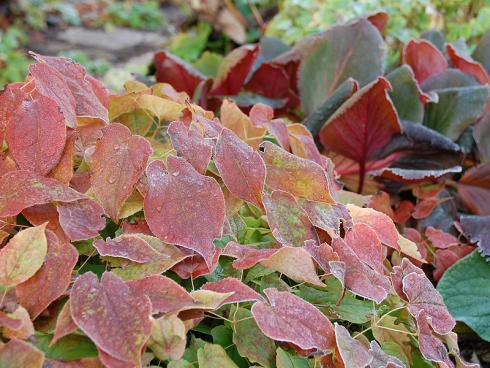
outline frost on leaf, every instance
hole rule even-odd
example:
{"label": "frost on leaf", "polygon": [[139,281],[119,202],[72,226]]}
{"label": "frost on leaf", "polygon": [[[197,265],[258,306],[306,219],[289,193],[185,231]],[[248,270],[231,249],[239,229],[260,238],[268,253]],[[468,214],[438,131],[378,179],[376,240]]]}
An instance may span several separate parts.
{"label": "frost on leaf", "polygon": [[125,201],[131,194],[136,184],[140,177],[144,172],[147,162],[152,150],[150,144],[145,138],[138,136],[133,136],[128,128],[121,124],[116,124],[110,125],[103,130],[103,136],[101,140],[97,141],[95,149],[91,159],[91,189],[109,217],[117,223],[119,219],[119,213]]}
{"label": "frost on leaf", "polygon": [[144,203],[144,210],[149,227],[154,234],[166,243],[178,245],[194,250],[202,256],[210,267],[216,250],[212,240],[221,237],[225,218],[225,204],[223,194],[216,180],[198,173],[189,163],[180,158],[171,156],[167,158],[168,173],[161,161],[153,161],[148,167],[147,172],[149,187]]}
{"label": "frost on leaf", "polygon": [[200,288],[203,290],[208,290],[222,293],[226,293],[233,292],[233,295],[227,298],[222,304],[227,304],[238,303],[248,301],[261,301],[265,299],[262,296],[250,287],[239,280],[232,277],[228,277],[216,282],[209,282],[205,284]]}
{"label": "frost on leaf", "polygon": [[135,234],[123,234],[113,239],[107,238],[105,241],[101,240],[96,240],[93,245],[101,256],[108,256],[128,259],[134,262],[141,263],[146,263],[161,257],[160,253],[153,248],[148,242],[141,237]]}
{"label": "frost on leaf", "polygon": [[223,251],[223,255],[233,257],[237,259],[231,265],[236,269],[247,269],[252,267],[259,262],[265,260],[269,258],[279,250],[277,249],[259,249],[251,245],[243,245],[232,241],[227,244]]}
{"label": "frost on leaf", "polygon": [[88,272],[77,278],[70,293],[70,305],[72,317],[77,326],[95,343],[98,348],[110,356],[127,364],[130,363],[140,367],[142,348],[151,332],[151,324],[150,320],[151,306],[149,299],[133,292],[120,278],[108,272],[103,273],[100,284],[95,274]]}
{"label": "frost on leaf", "polygon": [[337,347],[340,353],[343,362],[346,367],[350,367],[363,368],[369,366],[373,358],[369,352],[367,347],[362,344],[363,343],[353,338],[352,338],[348,330],[344,327],[338,324],[335,324],[335,335]]}
{"label": "frost on leaf", "polygon": [[79,201],[64,203],[62,202],[57,204],[57,211],[59,215],[59,222],[64,231],[71,241],[77,241],[89,239],[96,237],[100,231],[104,229],[106,222],[103,216],[104,212],[103,208],[96,202],[90,199],[79,200]]}
{"label": "frost on leaf", "polygon": [[43,368],[44,356],[43,353],[26,342],[16,339],[12,339],[7,343],[0,347],[0,367],[11,368]]}
{"label": "frost on leaf", "polygon": [[269,288],[264,290],[270,304],[263,302],[258,302],[253,305],[251,311],[259,327],[264,334],[273,340],[290,342],[305,350],[312,349],[325,352],[333,349],[335,345],[334,329],[332,324],[325,315],[320,312],[316,307],[300,298],[286,291],[281,292],[273,288]]}

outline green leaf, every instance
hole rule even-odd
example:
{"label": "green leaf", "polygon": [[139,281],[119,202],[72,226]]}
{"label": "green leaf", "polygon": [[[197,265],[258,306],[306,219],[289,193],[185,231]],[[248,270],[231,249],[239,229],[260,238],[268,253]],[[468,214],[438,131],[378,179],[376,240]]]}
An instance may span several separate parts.
{"label": "green leaf", "polygon": [[214,78],[217,76],[218,68],[224,57],[216,53],[205,51],[198,60],[194,63],[194,67],[199,71],[205,75],[209,77]]}
{"label": "green leaf", "polygon": [[52,346],[49,345],[53,336],[47,334],[37,333],[34,345],[45,354],[47,358],[59,360],[76,360],[87,357],[94,357],[98,355],[95,345],[86,336],[72,334],[61,338],[57,343]]}
{"label": "green leaf", "polygon": [[230,358],[226,353],[225,349],[219,345],[206,343],[203,348],[200,348],[197,353],[198,361],[200,368],[214,368],[218,367],[223,368],[239,368]]}
{"label": "green leaf", "polygon": [[209,36],[213,28],[207,23],[199,22],[197,26],[184,33],[178,34],[172,41],[168,48],[172,53],[187,61],[193,61],[199,58],[206,45]]}
{"label": "green leaf", "polygon": [[276,364],[277,368],[310,368],[310,365],[308,359],[292,355],[280,348],[277,349]]}
{"label": "green leaf", "polygon": [[420,99],[420,95],[416,80],[414,78],[413,73],[407,65],[404,65],[394,70],[385,77],[391,83],[393,90],[389,93],[397,111],[398,115],[401,120],[408,120],[414,122],[423,122],[424,107]]}
{"label": "green leaf", "polygon": [[464,322],[469,326],[483,339],[490,341],[490,315],[488,312],[488,300],[490,300],[490,266],[480,254],[475,250],[469,255],[459,261],[449,268],[444,274],[439,283],[438,288],[444,299],[449,311],[456,320]]}
{"label": "green leaf", "polygon": [[474,86],[455,88],[449,88],[438,90],[432,90],[439,95],[439,100],[437,103],[431,102],[427,104],[425,109],[424,124],[425,125],[447,136],[455,141],[470,124],[474,123],[481,114],[487,100],[488,94],[488,86],[480,86]]}

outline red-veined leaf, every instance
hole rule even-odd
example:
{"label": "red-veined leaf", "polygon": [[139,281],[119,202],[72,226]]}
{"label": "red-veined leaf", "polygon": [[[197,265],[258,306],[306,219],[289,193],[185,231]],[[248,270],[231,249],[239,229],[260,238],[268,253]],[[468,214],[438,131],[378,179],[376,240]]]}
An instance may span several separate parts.
{"label": "red-veined leaf", "polygon": [[403,63],[410,65],[418,82],[421,83],[427,79],[444,71],[448,68],[448,64],[442,53],[432,44],[428,41],[423,39],[421,40],[410,40],[405,46],[403,52]]}

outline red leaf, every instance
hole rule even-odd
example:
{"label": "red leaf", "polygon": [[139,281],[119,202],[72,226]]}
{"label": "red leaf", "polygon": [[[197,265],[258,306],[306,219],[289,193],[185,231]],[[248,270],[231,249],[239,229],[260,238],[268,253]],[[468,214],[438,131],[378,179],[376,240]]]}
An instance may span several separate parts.
{"label": "red leaf", "polygon": [[432,44],[428,40],[410,40],[405,46],[403,52],[403,63],[410,65],[419,84],[423,82],[428,78],[443,72],[448,68],[448,64],[442,53]]}
{"label": "red leaf", "polygon": [[127,281],[126,283],[134,294],[145,295],[149,297],[152,307],[152,314],[163,313],[167,313],[175,311],[195,305],[196,303],[192,297],[184,288],[168,277],[161,275],[153,275],[139,280]]}
{"label": "red leaf", "polygon": [[67,136],[65,146],[60,159],[55,167],[51,171],[48,176],[59,181],[67,185],[69,185],[74,173],[74,161],[73,159],[75,147],[75,142],[78,136],[73,132],[67,132]]}
{"label": "red leaf", "polygon": [[117,123],[110,125],[103,130],[103,138],[97,142],[95,150],[91,159],[91,181],[92,189],[96,197],[104,209],[107,215],[117,223],[119,218],[119,213],[124,202],[130,195],[133,191],[135,185],[143,173],[152,150],[149,142],[143,137],[131,135],[130,131],[126,126]]}
{"label": "red leaf", "polygon": [[155,77],[157,82],[168,83],[172,85],[176,90],[180,92],[182,91],[187,93],[191,97],[193,96],[196,89],[200,83],[206,79],[206,77],[184,61],[166,51],[160,51],[154,55],[154,61],[156,69],[156,73]]}
{"label": "red leaf", "polygon": [[384,250],[378,237],[376,232],[368,225],[361,223],[359,223],[354,225],[351,231],[348,231],[345,236],[345,242],[349,245],[359,258],[363,262],[368,265],[381,274],[383,274],[384,270],[383,262],[385,258]]}
{"label": "red leaf", "polygon": [[367,162],[375,158],[376,153],[388,143],[394,135],[400,133],[401,129],[397,114],[392,102],[388,95],[391,86],[388,81],[381,77],[375,81],[368,84],[352,95],[327,121],[319,133],[320,141],[327,149],[332,150],[356,161],[360,167],[360,179],[358,192],[362,191],[366,166]]}
{"label": "red leaf", "polygon": [[90,199],[85,199],[74,202],[57,204],[57,209],[59,216],[59,222],[64,231],[71,241],[77,241],[89,239],[96,237],[100,231],[104,229],[106,222],[103,216],[104,212],[102,207],[96,202]]}
{"label": "red leaf", "polygon": [[250,301],[263,301],[264,299],[261,295],[251,288],[237,279],[232,277],[228,277],[216,282],[208,282],[204,284],[201,288],[203,290],[208,290],[217,292],[222,293],[228,293],[233,292],[233,295],[227,298],[223,301],[222,305]]}
{"label": "red leaf", "polygon": [[70,306],[73,320],[82,331],[96,344],[98,348],[115,358],[124,362],[140,366],[142,348],[151,332],[151,324],[150,320],[151,306],[149,299],[133,292],[120,278],[108,272],[104,273],[99,284],[95,274],[88,272],[77,278],[72,288],[70,296]]}
{"label": "red leaf", "polygon": [[379,239],[382,243],[395,249],[400,250],[398,243],[398,232],[392,220],[385,214],[370,208],[362,208],[351,204],[347,206],[354,224],[361,223],[368,225],[375,231]]}
{"label": "red leaf", "polygon": [[314,226],[326,231],[332,238],[340,234],[340,226],[343,222],[345,229],[352,228],[352,219],[346,207],[342,204],[331,205],[323,202],[319,202],[304,200],[298,200],[301,207],[305,210]]}
{"label": "red leaf", "polygon": [[251,311],[259,327],[263,333],[271,339],[293,343],[302,349],[315,349],[321,351],[328,351],[334,348],[335,344],[333,327],[331,323],[324,314],[311,304],[296,296],[286,291],[281,292],[273,288],[268,288],[264,290],[270,304],[263,302],[258,302],[253,305]]}
{"label": "red leaf", "polygon": [[25,282],[16,287],[16,293],[20,304],[26,308],[33,320],[53,302],[65,293],[68,288],[71,281],[71,276],[78,259],[78,252],[74,246],[69,243],[65,243],[61,240],[51,231],[47,230],[46,235],[48,243],[48,251],[44,262],[40,269],[30,278]]}
{"label": "red leaf", "polygon": [[335,326],[335,334],[337,346],[338,349],[343,362],[346,367],[350,367],[363,368],[368,366],[371,362],[373,358],[369,352],[367,347],[362,344],[363,343],[353,338],[352,338],[348,330],[344,327],[336,323]]}
{"label": "red leaf", "polygon": [[407,297],[409,302],[408,309],[411,314],[415,317],[419,316],[423,311],[430,319],[429,323],[438,334],[447,334],[455,327],[455,321],[448,311],[441,295],[434,287],[428,278],[423,274],[413,272],[406,275],[403,279],[403,291]]}
{"label": "red leaf", "polygon": [[46,97],[41,96],[33,101],[24,101],[12,115],[8,124],[6,133],[6,139],[9,147],[10,153],[18,165],[20,169],[26,169],[42,175],[48,174],[56,165],[60,159],[64,148],[66,137],[66,129],[63,115],[60,113],[58,105],[52,100]]}
{"label": "red leaf", "polygon": [[68,335],[76,331],[78,327],[74,322],[71,316],[70,302],[68,300],[63,306],[57,317],[56,324],[53,337],[49,345],[52,346],[63,337]]}
{"label": "red leaf", "polygon": [[225,204],[223,194],[215,179],[199,174],[192,166],[184,160],[170,155],[167,160],[168,172],[166,172],[162,161],[154,161],[148,166],[147,173],[149,188],[144,201],[144,210],[149,227],[154,234],[166,243],[175,244],[194,250],[203,256],[210,267],[216,250],[212,240],[221,237],[225,218]]}
{"label": "red leaf", "polygon": [[92,86],[94,84],[90,82],[85,70],[81,65],[74,62],[71,59],[63,57],[53,57],[30,53],[38,62],[46,63],[51,67],[57,70],[63,77],[76,100],[76,112],[77,116],[86,116],[99,118],[105,121],[108,121],[108,114],[107,109],[99,99],[97,95],[100,94],[100,89],[97,89],[97,94]]}
{"label": "red leaf", "polygon": [[44,354],[40,351],[29,344],[23,341],[14,338],[0,348],[0,367],[11,368],[43,368]]}
{"label": "red leaf", "polygon": [[437,205],[440,203],[439,199],[435,198],[428,198],[420,201],[416,204],[412,213],[412,217],[415,219],[423,219],[429,216]]}
{"label": "red leaf", "polygon": [[489,77],[487,73],[481,64],[469,58],[459,54],[454,46],[450,44],[446,44],[446,51],[453,66],[459,69],[465,73],[473,76],[476,80],[482,84],[488,84],[490,81]]}
{"label": "red leaf", "polygon": [[201,255],[197,254],[192,255],[187,257],[172,267],[172,271],[176,273],[179,277],[183,279],[196,278],[200,276],[207,275],[215,271],[218,265],[219,256],[221,255],[221,249],[217,248],[215,253],[213,257],[210,261],[210,266],[204,259]]}
{"label": "red leaf", "polygon": [[314,241],[308,240],[310,241],[305,241],[305,245],[304,248],[327,274],[331,272],[329,262],[334,261],[340,261],[338,254],[334,251],[332,247],[326,243],[322,243],[321,245],[317,246]]}
{"label": "red leaf", "polygon": [[16,88],[12,85],[7,85],[4,90],[0,95],[0,145],[3,145],[4,140],[5,136],[5,132],[8,123],[12,115],[18,107],[22,102],[25,96],[25,92],[18,88]]}
{"label": "red leaf", "polygon": [[315,240],[318,244],[318,237],[314,228],[307,214],[298,204],[293,196],[287,192],[280,190],[276,190],[269,194],[263,196],[263,201],[266,211],[268,222],[274,237],[283,245],[295,247],[302,247],[307,240]]}
{"label": "red leaf", "polygon": [[258,54],[259,48],[255,45],[245,45],[235,49],[226,56],[221,63],[218,70],[217,76],[214,81],[210,94],[211,96],[224,95],[236,95],[240,91],[251,68]]}
{"label": "red leaf", "polygon": [[393,268],[393,272],[391,274],[391,278],[392,284],[395,290],[399,296],[403,299],[408,300],[408,299],[403,290],[403,281],[404,277],[411,273],[417,273],[415,274],[425,275],[421,268],[416,266],[407,258],[403,258],[401,264]]}
{"label": "red leaf", "polygon": [[53,179],[41,177],[36,174],[26,170],[19,170],[5,173],[0,179],[0,217],[16,216],[24,209],[32,206],[47,203],[51,201],[70,202],[86,198],[86,196],[68,187]]}
{"label": "red leaf", "polygon": [[433,334],[428,322],[430,317],[422,310],[417,316],[419,349],[423,356],[427,359],[434,362],[446,364],[446,367],[453,368],[454,366],[449,358],[447,350],[443,343],[437,338]]}
{"label": "red leaf", "polygon": [[37,92],[41,95],[49,98],[54,101],[61,111],[65,119],[67,127],[75,128],[77,124],[76,117],[76,100],[65,81],[64,76],[55,69],[44,63],[39,63],[29,65],[29,73],[34,78]]}
{"label": "red leaf", "polygon": [[328,159],[320,154],[317,147],[313,137],[306,127],[302,124],[289,124],[287,128],[289,136],[290,145],[292,153],[300,157],[308,159],[315,162],[321,166],[325,168],[327,164]]}
{"label": "red leaf", "polygon": [[213,147],[210,140],[206,139],[192,126],[188,128],[181,121],[173,121],[168,128],[168,133],[171,139],[172,144],[178,155],[186,159],[199,173],[204,174],[207,170],[208,165],[212,155]]}
{"label": "red leaf", "polygon": [[486,162],[479,166],[473,167],[465,172],[457,184],[458,193],[459,193],[464,203],[468,209],[475,214],[480,215],[490,215],[490,206],[487,205],[490,199],[490,162]]}
{"label": "red leaf", "polygon": [[243,245],[236,243],[232,241],[227,244],[223,251],[223,255],[229,256],[237,258],[232,264],[233,268],[238,269],[247,269],[252,267],[259,262],[265,260],[269,258],[279,250],[277,249],[259,249],[252,246]]}
{"label": "red leaf", "polygon": [[107,238],[105,241],[101,240],[96,240],[93,245],[101,256],[107,256],[123,258],[139,263],[145,263],[160,258],[162,255],[150,245],[147,241],[135,234],[123,234],[113,239]]}
{"label": "red leaf", "polygon": [[224,128],[221,133],[217,143],[214,161],[224,183],[231,193],[237,197],[253,204],[258,208],[263,208],[262,201],[262,192],[265,180],[265,165],[261,156],[235,134],[231,130]]}
{"label": "red leaf", "polygon": [[373,14],[367,16],[366,19],[377,28],[380,33],[383,34],[388,23],[389,19],[389,17],[387,13],[383,11],[380,11]]}
{"label": "red leaf", "polygon": [[434,269],[433,276],[435,281],[438,282],[444,273],[450,266],[458,261],[461,257],[449,249],[437,249],[434,255],[435,271]]}
{"label": "red leaf", "polygon": [[325,170],[319,165],[311,161],[289,153],[280,147],[269,142],[265,142],[261,145],[265,148],[262,156],[266,165],[266,183],[271,189],[286,191],[294,196],[320,202],[325,202],[335,204],[330,187],[330,181]]}
{"label": "red leaf", "polygon": [[[335,252],[339,255],[340,261],[345,262],[345,272],[344,279],[345,287],[355,294],[375,301],[379,304],[388,296],[392,289],[387,277],[378,273],[362,262],[349,245],[340,238],[333,241],[332,246]],[[338,276],[332,271],[333,275]]]}
{"label": "red leaf", "polygon": [[434,247],[442,249],[448,248],[452,246],[459,245],[459,240],[452,235],[441,230],[435,228],[430,225],[425,231],[425,235],[426,235]]}

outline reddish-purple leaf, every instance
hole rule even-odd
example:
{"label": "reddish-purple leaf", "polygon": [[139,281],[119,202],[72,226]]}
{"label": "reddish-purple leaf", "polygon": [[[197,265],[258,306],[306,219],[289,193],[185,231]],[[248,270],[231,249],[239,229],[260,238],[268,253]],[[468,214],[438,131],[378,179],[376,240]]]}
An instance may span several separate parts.
{"label": "reddish-purple leaf", "polygon": [[187,308],[196,304],[196,302],[188,292],[184,288],[168,277],[161,275],[152,275],[139,280],[128,281],[126,283],[135,294],[146,295],[150,299],[152,306],[152,314],[173,312],[183,308]]}
{"label": "reddish-purple leaf", "polygon": [[357,162],[360,167],[360,178],[358,192],[362,191],[367,162],[374,159],[378,151],[388,144],[394,135],[400,133],[401,129],[397,113],[391,100],[388,95],[391,85],[385,78],[381,77],[370,83],[352,95],[327,121],[319,133],[320,140],[324,147],[349,158]]}
{"label": "reddish-purple leaf", "polygon": [[443,367],[451,368],[455,367],[449,358],[447,350],[443,343],[439,339],[433,335],[432,331],[429,325],[430,321],[430,317],[422,310],[417,316],[418,334],[419,349],[423,356],[430,361],[444,364]]}
{"label": "reddish-purple leaf", "polygon": [[305,200],[300,199],[298,202],[304,210],[305,210],[314,226],[326,231],[332,238],[340,234],[340,225],[343,224],[346,229],[352,228],[352,220],[348,210],[344,205],[340,203],[333,205],[327,203]]}
{"label": "reddish-purple leaf", "polygon": [[232,264],[233,268],[238,269],[247,269],[252,267],[259,262],[265,260],[269,258],[279,250],[277,249],[259,249],[252,246],[243,245],[236,243],[232,241],[227,244],[223,251],[223,255],[229,256],[237,258]]}
{"label": "reddish-purple leaf", "polygon": [[105,240],[96,240],[93,245],[101,256],[108,256],[128,259],[134,262],[141,263],[145,263],[160,258],[162,255],[150,245],[147,241],[136,234],[123,234],[113,239],[108,238]]}
{"label": "reddish-purple leaf", "polygon": [[172,85],[178,92],[186,92],[191,97],[193,96],[196,89],[200,83],[207,79],[206,77],[189,64],[166,51],[161,51],[155,54],[154,59],[156,69],[156,73],[155,77],[157,82],[168,83]]}
{"label": "reddish-purple leaf", "polygon": [[353,250],[361,261],[368,265],[381,274],[384,272],[383,262],[385,258],[384,250],[378,237],[376,232],[368,225],[362,223],[358,223],[353,226],[352,230],[348,231],[345,236],[345,241]]}
{"label": "reddish-purple leaf", "polygon": [[56,324],[53,337],[50,343],[51,347],[53,345],[63,337],[68,335],[76,331],[78,327],[74,322],[71,316],[70,302],[68,300],[63,306],[57,317]]}
{"label": "reddish-purple leaf", "polygon": [[289,153],[280,147],[269,142],[263,142],[264,152],[262,156],[266,165],[266,184],[271,188],[277,190],[282,190],[288,192],[294,196],[310,200],[335,204],[326,171],[319,165],[311,161]]}
{"label": "reddish-purple leaf", "polygon": [[150,320],[151,306],[148,298],[135,293],[119,278],[113,274],[105,271],[99,284],[96,274],[86,272],[75,281],[70,294],[70,305],[72,317],[77,326],[103,351],[109,355],[124,362],[140,366],[142,348],[151,332],[151,324]]}
{"label": "reddish-purple leaf", "polygon": [[67,185],[69,185],[74,173],[74,159],[75,143],[78,137],[78,135],[73,131],[68,131],[64,149],[62,153],[61,157],[57,164],[51,171],[48,176],[59,181]]}
{"label": "reddish-purple leaf", "polygon": [[490,162],[485,162],[485,163],[467,170],[458,182],[457,185],[458,192],[467,208],[471,210],[474,214],[481,215],[490,215],[490,206],[487,205],[490,199]]}
{"label": "reddish-purple leaf", "polygon": [[391,276],[392,285],[399,296],[403,299],[408,300],[407,297],[403,291],[403,281],[404,277],[411,273],[415,273],[419,274],[424,275],[423,270],[416,266],[407,258],[403,258],[401,264],[397,266],[393,267],[393,271],[390,276]]}
{"label": "reddish-purple leaf", "polygon": [[338,254],[334,251],[332,247],[326,243],[322,243],[322,244],[318,246],[315,241],[308,240],[310,241],[305,241],[305,245],[304,248],[318,264],[326,273],[331,273],[329,262],[334,261],[340,261]]}
{"label": "reddish-purple leaf", "polygon": [[345,327],[335,323],[335,336],[338,349],[343,362],[346,367],[350,367],[363,368],[369,366],[373,358],[368,349],[362,342],[352,338],[349,332]]}
{"label": "reddish-purple leaf", "polygon": [[43,368],[44,354],[40,351],[28,343],[18,339],[13,339],[1,347],[0,348],[0,367],[11,368]]}
{"label": "reddish-purple leaf", "polygon": [[100,88],[97,88],[97,94],[94,90],[93,86],[88,77],[85,70],[81,65],[74,62],[71,59],[63,57],[53,57],[30,53],[38,62],[42,62],[57,70],[63,77],[76,101],[76,112],[77,116],[85,116],[99,118],[105,121],[108,121],[108,114],[107,109],[103,104],[99,98],[100,92]]}
{"label": "reddish-purple leaf", "polygon": [[326,167],[328,159],[320,154],[312,135],[305,125],[301,124],[291,124],[287,126],[290,144],[292,153],[298,156],[315,162],[321,166]]}
{"label": "reddish-purple leaf", "polygon": [[[345,262],[345,272],[344,279],[345,287],[355,294],[376,301],[379,305],[388,295],[392,289],[389,281],[386,276],[378,273],[362,262],[352,249],[346,242],[340,238],[333,241],[332,246],[335,252],[339,255],[340,261]],[[332,269],[332,273],[337,277],[337,276]],[[331,263],[331,269],[334,262]]]}
{"label": "reddish-purple leaf", "polygon": [[10,171],[0,177],[0,217],[16,216],[25,208],[54,201],[65,202],[71,202],[86,198],[86,196],[61,183],[56,180],[40,176],[32,172],[26,170]]}
{"label": "reddish-purple leaf", "polygon": [[60,159],[64,148],[66,137],[66,128],[63,115],[60,111],[58,106],[52,99],[42,96],[32,101],[25,100],[11,116],[6,132],[6,138],[9,148],[10,153],[18,165],[20,169],[25,169],[41,175],[46,175],[54,168]]}
{"label": "reddish-purple leaf", "polygon": [[430,318],[429,322],[434,330],[439,334],[448,334],[454,327],[456,322],[449,312],[440,293],[435,288],[425,274],[412,272],[407,275],[403,278],[403,291],[409,300],[408,310],[415,318],[423,312]]}
{"label": "reddish-purple leaf", "polygon": [[172,144],[178,155],[186,159],[199,173],[204,174],[206,171],[213,152],[213,145],[210,140],[206,139],[198,132],[196,128],[192,126],[188,127],[179,121],[174,121],[169,126],[167,131],[171,139]]}
{"label": "reddish-purple leaf", "polygon": [[214,81],[210,94],[211,96],[224,95],[236,95],[240,91],[257,56],[259,50],[257,45],[245,45],[235,49],[227,55],[221,63],[218,70],[217,76]]}
{"label": "reddish-purple leaf", "polygon": [[29,65],[29,73],[34,78],[37,92],[44,96],[48,97],[54,101],[59,107],[65,119],[67,127],[75,128],[77,124],[76,117],[76,100],[64,79],[64,76],[55,69],[44,63],[38,63]]}
{"label": "reddish-purple leaf", "polygon": [[52,232],[47,229],[46,234],[48,245],[47,255],[43,264],[39,270],[30,278],[25,282],[16,287],[16,292],[19,302],[28,310],[30,315],[33,320],[55,300],[65,293],[68,288],[71,281],[71,276],[78,259],[78,252],[74,246],[61,240]]}
{"label": "reddish-purple leaf", "polygon": [[311,304],[296,296],[286,291],[282,292],[272,288],[269,288],[264,290],[270,304],[263,302],[258,302],[253,305],[251,311],[259,327],[264,334],[270,338],[279,341],[283,341],[292,343],[304,350],[313,349],[325,352],[333,349],[335,345],[334,329],[327,317]]}
{"label": "reddish-purple leaf", "polygon": [[425,234],[435,248],[445,249],[460,244],[459,240],[451,234],[435,228],[430,226],[425,229]]}
{"label": "reddish-purple leaf", "polygon": [[231,193],[237,197],[253,204],[258,208],[262,208],[262,194],[265,178],[265,165],[261,156],[235,134],[231,130],[224,128],[221,133],[217,143],[214,161],[224,183]]}
{"label": "reddish-purple leaf", "polygon": [[100,231],[104,229],[106,222],[103,216],[104,212],[102,207],[96,202],[90,199],[86,199],[67,203],[58,203],[56,208],[59,215],[59,222],[64,231],[71,241],[77,241],[84,240],[96,237]]}
{"label": "reddish-purple leaf", "polygon": [[128,128],[121,124],[116,123],[110,125],[103,130],[103,138],[97,142],[95,150],[91,159],[91,181],[92,189],[96,197],[104,209],[107,215],[117,223],[119,218],[119,213],[125,200],[130,196],[133,191],[135,185],[144,171],[149,157],[152,151],[150,144],[145,138],[138,136],[133,136]]}
{"label": "reddish-purple leaf", "polygon": [[383,213],[370,208],[363,208],[350,204],[347,207],[352,218],[353,224],[362,223],[370,226],[376,233],[379,239],[382,243],[395,249],[400,250],[398,243],[399,236],[395,225],[390,217]]}
{"label": "reddish-purple leaf", "polygon": [[4,140],[5,136],[5,132],[8,123],[11,117],[14,112],[22,102],[25,96],[25,92],[19,88],[16,88],[12,85],[7,85],[4,90],[0,95],[0,145],[3,145]]}
{"label": "reddish-purple leaf", "polygon": [[221,237],[225,218],[225,204],[223,194],[215,179],[200,174],[185,160],[170,155],[167,160],[167,173],[162,161],[154,161],[148,166],[147,173],[149,188],[144,203],[144,210],[149,227],[154,234],[166,243],[179,245],[194,250],[202,256],[211,267],[213,257],[216,252],[213,240]]}
{"label": "reddish-purple leaf", "polygon": [[228,277],[216,282],[208,282],[201,287],[202,290],[208,290],[223,293],[228,293],[233,292],[233,295],[227,298],[223,301],[222,305],[250,301],[263,301],[264,299],[261,295],[251,288],[237,279],[232,277]]}
{"label": "reddish-purple leaf", "polygon": [[471,59],[471,58],[460,55],[454,46],[450,44],[446,44],[446,51],[449,58],[453,66],[459,69],[465,73],[473,76],[476,80],[482,84],[488,84],[490,81],[489,77],[486,71],[481,64]]}
{"label": "reddish-purple leaf", "polygon": [[448,68],[448,64],[442,53],[432,44],[428,40],[410,40],[405,46],[403,52],[403,63],[410,65],[419,84],[423,82],[428,78],[443,72]]}
{"label": "reddish-purple leaf", "polygon": [[306,213],[299,205],[293,196],[287,192],[280,190],[275,191],[263,197],[263,203],[265,207],[268,221],[270,227],[273,235],[280,243],[286,246],[298,247],[302,247],[307,240],[315,240],[318,244],[318,237],[316,232]]}

